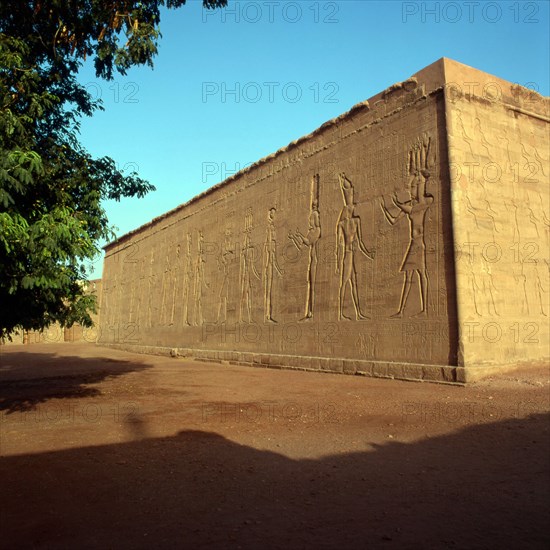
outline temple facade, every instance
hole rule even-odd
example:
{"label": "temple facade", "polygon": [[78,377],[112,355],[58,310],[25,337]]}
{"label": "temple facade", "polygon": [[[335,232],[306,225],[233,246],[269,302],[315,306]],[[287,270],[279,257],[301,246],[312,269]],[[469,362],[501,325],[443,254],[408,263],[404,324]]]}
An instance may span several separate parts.
{"label": "temple facade", "polygon": [[545,360],[549,355],[549,100],[538,93],[445,58],[391,87],[171,211],[106,246],[98,335],[101,344],[147,353],[169,354],[213,361],[455,383],[470,381],[521,363]]}

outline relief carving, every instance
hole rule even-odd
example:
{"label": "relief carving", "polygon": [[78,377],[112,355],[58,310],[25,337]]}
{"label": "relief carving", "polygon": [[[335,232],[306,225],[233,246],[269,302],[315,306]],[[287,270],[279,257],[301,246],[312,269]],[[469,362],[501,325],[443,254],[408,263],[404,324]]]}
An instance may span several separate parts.
{"label": "relief carving", "polygon": [[188,233],[187,236],[187,242],[185,264],[185,268],[182,299],[183,305],[183,323],[187,326],[191,326],[191,323],[189,319],[189,307],[193,286],[193,275],[194,273],[192,255],[192,235]]}
{"label": "relief carving", "polygon": [[420,300],[420,310],[412,316],[427,316],[427,300],[429,285],[429,280],[426,265],[426,245],[424,236],[426,214],[434,199],[426,190],[430,175],[428,168],[429,149],[431,140],[428,136],[417,142],[409,152],[408,156],[409,178],[408,185],[410,200],[405,202],[400,202],[395,192],[392,197],[392,203],[399,210],[394,216],[386,206],[384,196],[380,204],[385,217],[389,224],[394,225],[405,216],[409,222],[409,243],[399,271],[404,273],[404,278],[398,310],[391,318],[402,318],[410,292],[415,273],[418,281]]}
{"label": "relief carving", "polygon": [[486,314],[490,317],[499,316],[496,307],[495,301],[496,289],[491,271],[490,266],[486,261],[482,261],[475,267],[470,262],[470,283],[472,287],[474,311],[480,318]]}
{"label": "relief carving", "polygon": [[264,256],[265,260],[264,267],[264,311],[265,321],[276,323],[272,316],[272,291],[274,270],[278,273],[279,277],[282,277],[283,271],[280,267],[277,260],[277,244],[275,236],[274,218],[276,210],[275,208],[271,208],[268,213],[268,223],[266,231],[266,240],[264,244]]}
{"label": "relief carving", "polygon": [[164,325],[168,324],[166,319],[167,307],[167,298],[169,290],[169,286],[171,282],[171,272],[172,268],[170,258],[170,253],[168,245],[165,256],[164,268],[162,276],[161,287],[161,304],[159,318],[159,324]]}
{"label": "relief carving", "polygon": [[367,335],[361,332],[355,342],[355,346],[358,350],[361,358],[370,358],[376,356],[376,341],[375,337],[371,334]]}
{"label": "relief carving", "polygon": [[462,113],[460,109],[455,109],[456,115],[460,129],[460,133],[463,141],[467,144],[471,158],[475,158],[473,147],[474,140],[467,132],[464,122],[462,118]]}
{"label": "relief carving", "polygon": [[[183,355],[229,362],[362,373],[463,383],[478,376],[478,364],[539,357],[548,347],[549,285],[550,210],[548,204],[548,152],[545,147],[548,99],[529,115],[510,103],[506,93],[497,98],[444,95],[451,76],[473,82],[480,74],[444,59],[426,72],[427,93],[423,85],[424,78],[394,86],[371,100],[372,109],[356,108],[183,204],[106,246],[102,301],[99,319],[105,343],[131,344],[125,328],[139,323],[141,348],[180,348]],[[529,326],[539,331],[530,341]]]}
{"label": "relief carving", "polygon": [[533,150],[533,154],[537,164],[538,168],[543,176],[547,178],[547,174],[544,167],[548,167],[549,163],[549,159],[546,159],[541,156],[536,146],[536,144],[538,141],[536,137],[532,131],[530,137],[530,144]]}
{"label": "relief carving", "polygon": [[224,244],[218,259],[218,268],[222,273],[222,282],[219,293],[219,301],[217,319],[217,323],[223,323],[227,321],[228,300],[229,294],[230,268],[233,264],[235,259],[235,253],[232,241],[232,234],[230,229],[226,229],[224,236]]}
{"label": "relief carving", "polygon": [[[465,193],[464,198],[466,205],[466,210],[473,216],[477,230],[482,231],[488,228],[495,233],[499,233],[496,223],[496,218],[498,215],[492,208],[490,202],[478,196],[478,204],[483,204],[484,208],[476,208],[472,203],[469,197]],[[484,190],[483,186],[479,181],[480,187]]]}
{"label": "relief carving", "polygon": [[198,234],[197,255],[194,272],[195,277],[194,282],[194,307],[193,326],[201,326],[204,320],[203,315],[202,303],[203,289],[208,289],[210,286],[206,280],[205,273],[204,242],[204,237],[202,231],[199,230]]}
{"label": "relief carving", "polygon": [[175,312],[177,297],[177,289],[179,285],[180,259],[180,255],[181,247],[179,243],[176,247],[174,264],[172,267],[172,274],[171,281],[172,287],[171,291],[172,295],[170,315],[168,326],[172,326],[174,323]]}
{"label": "relief carving", "polygon": [[369,318],[361,311],[358,291],[355,255],[357,248],[369,259],[374,259],[374,253],[367,249],[362,239],[361,222],[360,218],[354,215],[355,206],[353,185],[343,172],[338,176],[343,197],[344,205],[340,213],[336,227],[336,256],[337,260],[336,273],[340,275],[339,284],[339,303],[338,320],[352,320],[344,314],[344,305],[346,290],[349,284],[357,321]]}
{"label": "relief carving", "polygon": [[[506,153],[506,156],[508,160],[508,167],[511,171],[513,169],[513,165],[511,157],[510,148],[510,141],[508,137],[506,129],[502,129],[502,135],[497,135],[496,137],[498,141],[503,143],[505,145],[501,146],[505,149]],[[513,186],[512,189],[513,191]]]}
{"label": "relief carving", "polygon": [[[540,275],[539,268],[538,264],[535,265],[536,277],[536,285],[537,293],[539,301],[540,313],[543,316],[547,317],[548,315],[544,308],[545,304],[548,309],[548,295],[549,289],[544,287],[543,280]],[[548,268],[546,268],[547,273]]]}
{"label": "relief carving", "polygon": [[153,326],[153,305],[155,281],[156,276],[154,272],[154,266],[155,262],[154,253],[154,249],[152,249],[149,264],[148,286],[147,288],[148,292],[147,305],[147,317],[146,326],[150,328]]}
{"label": "relief carving", "polygon": [[133,322],[133,318],[134,312],[136,315],[136,320],[139,324],[141,318],[142,306],[142,296],[144,292],[144,282],[146,275],[146,257],[144,253],[139,259],[138,268],[138,272],[135,279],[136,290],[135,305],[131,306],[130,310],[129,323]]}
{"label": "relief carving", "polygon": [[241,298],[239,312],[239,320],[243,323],[243,306],[246,310],[246,318],[248,323],[252,323],[252,294],[253,290],[252,283],[252,274],[259,280],[262,280],[257,271],[255,264],[255,259],[256,251],[250,237],[253,227],[253,219],[252,208],[248,207],[245,217],[244,239],[241,252],[240,273]]}
{"label": "relief carving", "polygon": [[478,136],[476,142],[484,148],[486,152],[486,155],[490,160],[492,157],[490,149],[492,145],[486,137],[484,132],[481,127],[481,123],[480,119],[476,116],[474,124],[474,133]]}
{"label": "relief carving", "polygon": [[128,318],[128,322],[131,323],[133,322],[133,316],[135,307],[136,297],[136,293],[138,290],[138,274],[139,266],[138,269],[133,270],[132,273],[135,276],[130,280],[129,289],[129,297]]}
{"label": "relief carving", "polygon": [[305,315],[301,320],[313,319],[313,315],[315,295],[315,285],[318,261],[318,243],[321,236],[321,230],[319,208],[319,174],[315,174],[312,179],[311,200],[310,213],[308,223],[308,231],[305,237],[298,229],[293,233],[290,231],[288,237],[300,252],[304,246],[308,248],[309,253],[308,258],[307,287]]}

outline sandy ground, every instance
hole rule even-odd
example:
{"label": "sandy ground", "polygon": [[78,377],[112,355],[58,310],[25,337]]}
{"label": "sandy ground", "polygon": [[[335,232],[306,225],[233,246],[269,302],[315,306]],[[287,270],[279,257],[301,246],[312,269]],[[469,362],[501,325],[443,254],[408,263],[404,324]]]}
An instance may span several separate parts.
{"label": "sandy ground", "polygon": [[371,379],[362,377],[251,368],[139,355],[79,343],[0,347],[0,548],[337,548],[548,548],[550,487],[549,376],[547,368],[532,367],[464,387]]}

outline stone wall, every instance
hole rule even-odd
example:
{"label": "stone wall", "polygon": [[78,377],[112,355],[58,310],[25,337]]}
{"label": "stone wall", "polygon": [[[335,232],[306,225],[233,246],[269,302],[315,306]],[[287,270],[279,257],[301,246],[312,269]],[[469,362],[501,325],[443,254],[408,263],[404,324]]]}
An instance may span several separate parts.
{"label": "stone wall", "polygon": [[[180,354],[193,357],[250,364],[454,382],[467,380],[465,368],[483,362],[502,363],[507,351],[494,357],[484,342],[465,340],[465,330],[470,330],[488,298],[468,297],[468,288],[492,289],[486,265],[477,265],[454,245],[479,239],[482,248],[491,236],[487,219],[492,207],[501,209],[493,215],[513,235],[504,196],[514,196],[514,186],[499,194],[499,206],[484,193],[497,193],[490,185],[466,186],[454,169],[482,156],[503,128],[510,143],[525,132],[536,141],[548,122],[532,122],[529,114],[511,119],[502,97],[488,104],[448,86],[450,75],[468,79],[480,72],[443,58],[404,82],[395,85],[306,136],[106,247],[100,323],[100,343],[148,352]],[[538,347],[515,346],[510,360],[544,356],[543,340]],[[549,220],[540,183],[529,192],[541,205],[536,219]],[[537,263],[541,288],[548,288],[548,262]],[[499,309],[513,313],[501,319],[512,325],[515,303]],[[516,280],[504,262],[498,264],[507,281]],[[460,123],[471,140],[460,137]],[[508,147],[521,153],[522,142]],[[520,249],[532,241],[517,241]],[[532,321],[517,317],[521,326]],[[510,187],[509,181],[503,175],[502,185]],[[508,113],[497,120],[493,113]],[[499,140],[499,160],[504,149]]]}
{"label": "stone wall", "polygon": [[549,329],[550,204],[548,99],[521,87],[456,63],[447,63],[446,72],[447,88],[446,99],[457,280],[457,293],[460,333],[460,364],[465,366],[470,380],[483,376],[504,365],[547,358],[550,354]]}

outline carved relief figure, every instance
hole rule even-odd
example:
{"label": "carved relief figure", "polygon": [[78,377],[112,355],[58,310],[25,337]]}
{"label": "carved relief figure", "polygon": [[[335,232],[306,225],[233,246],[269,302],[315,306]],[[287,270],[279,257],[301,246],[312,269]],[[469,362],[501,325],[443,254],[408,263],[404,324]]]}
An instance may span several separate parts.
{"label": "carved relief figure", "polygon": [[292,241],[298,250],[302,250],[302,246],[307,246],[309,250],[309,255],[307,277],[307,291],[305,311],[305,316],[300,320],[307,320],[313,318],[315,284],[318,261],[318,244],[321,234],[319,207],[319,174],[315,174],[312,179],[312,184],[311,203],[307,234],[305,237],[298,229],[295,233],[289,232],[288,238]]}
{"label": "carved relief figure", "polygon": [[544,311],[544,306],[548,307],[548,288],[544,288],[543,280],[540,275],[539,271],[538,264],[535,265],[536,275],[536,285],[537,293],[539,300],[540,314],[546,317],[549,315]]}
{"label": "carved relief figure", "polygon": [[357,320],[369,318],[361,312],[357,284],[357,274],[355,262],[355,253],[358,248],[368,259],[373,259],[374,255],[368,250],[363,242],[361,228],[361,221],[359,217],[354,215],[355,204],[354,199],[354,191],[352,182],[341,172],[339,179],[344,201],[344,206],[341,211],[336,228],[336,256],[337,260],[336,273],[340,273],[339,290],[339,312],[338,319],[352,320],[344,314],[344,303],[347,285],[349,285]]}
{"label": "carved relief figure", "polygon": [[[110,292],[111,292],[110,287],[110,279],[106,277],[102,290],[101,295],[101,307],[100,311],[109,312],[109,308],[111,307]],[[105,316],[108,326],[110,318],[109,314]]]}
{"label": "carved relief figure", "polygon": [[536,146],[539,140],[538,140],[533,131],[530,132],[530,137],[528,142],[531,147],[533,151],[534,158],[535,158],[538,169],[541,173],[545,178],[547,175],[545,171],[545,166],[548,166],[549,160],[542,157],[539,152]]}
{"label": "carved relief figure", "polygon": [[[515,284],[514,292],[516,299],[519,304],[521,313],[525,315],[529,315],[529,302],[527,290],[527,278],[524,272],[524,266],[523,262],[514,262],[516,261],[510,263],[510,269],[513,276],[514,286]],[[476,313],[480,314],[476,306],[475,307]]]}
{"label": "carved relief figure", "polygon": [[497,311],[495,298],[496,294],[496,290],[491,271],[490,264],[484,260],[483,256],[479,254],[480,258],[479,261],[470,262],[470,280],[472,286],[474,309],[478,316],[484,316],[485,312],[490,317],[500,316]]}
{"label": "carved relief figure", "polygon": [[171,277],[171,272],[172,268],[170,258],[170,253],[168,249],[168,242],[165,257],[164,268],[162,276],[161,289],[161,303],[159,319],[159,324],[163,325],[168,324],[166,319],[167,307],[167,298],[169,290],[168,287],[170,283]]}
{"label": "carved relief figure", "polygon": [[268,223],[266,233],[266,240],[264,244],[264,309],[265,321],[276,323],[272,316],[272,292],[274,271],[275,269],[281,278],[284,272],[280,267],[277,260],[276,243],[274,222],[275,208],[271,208],[268,213]]}
{"label": "carved relief figure", "polygon": [[194,276],[195,274],[194,297],[194,314],[193,325],[199,326],[203,324],[202,295],[203,288],[208,289],[209,285],[206,280],[204,271],[205,263],[204,252],[203,247],[204,239],[202,231],[199,231],[197,258],[196,257]]}
{"label": "carved relief figure", "polygon": [[141,310],[143,298],[144,290],[144,283],[146,276],[146,262],[147,258],[143,254],[139,260],[138,276],[136,278],[136,283],[137,287],[136,292],[136,301],[135,308],[133,305],[131,310],[130,323],[133,320],[132,315],[132,311],[134,311],[135,309],[138,325],[142,317],[142,310]]}
{"label": "carved relief figure", "polygon": [[225,232],[225,238],[222,250],[218,259],[218,269],[222,271],[223,275],[222,283],[220,288],[219,297],[219,302],[217,318],[217,323],[222,323],[227,321],[227,310],[229,291],[229,273],[230,267],[234,261],[235,257],[235,253],[231,239],[232,235],[231,230],[227,229]]}
{"label": "carved relief figure", "polygon": [[117,324],[117,317],[116,315],[119,310],[120,304],[120,300],[121,282],[119,279],[119,274],[115,272],[113,279],[113,283],[111,289],[110,289],[113,306],[111,309],[111,312],[109,325],[113,327]]}
{"label": "carved relief figure", "polygon": [[[499,142],[503,142],[504,144],[501,148],[505,149],[507,158],[508,160],[508,164],[507,168],[511,170],[512,170],[512,162],[509,144],[510,146],[510,141],[507,135],[507,133],[506,128],[502,129],[502,135],[496,135],[497,139]],[[514,191],[514,187],[512,187],[512,191]]]}
{"label": "carved relief figure", "polygon": [[381,203],[382,210],[387,221],[393,226],[405,215],[409,222],[410,237],[409,244],[401,265],[400,271],[404,273],[404,278],[398,311],[391,318],[402,318],[410,291],[415,272],[417,276],[420,296],[420,310],[413,316],[422,316],[427,314],[427,298],[429,281],[426,266],[426,246],[424,238],[425,220],[427,211],[433,202],[433,196],[425,191],[431,173],[426,168],[429,164],[430,137],[425,136],[423,140],[418,140],[409,153],[408,164],[410,176],[408,184],[410,200],[403,203],[398,200],[396,192],[392,197],[392,202],[399,211],[395,216],[387,208],[383,199]]}
{"label": "carved relief figure", "polygon": [[429,281],[426,266],[426,247],[424,237],[424,231],[425,217],[428,209],[433,202],[433,195],[427,194],[425,190],[430,174],[426,169],[411,177],[409,183],[411,200],[404,203],[399,202],[395,193],[392,197],[392,202],[400,210],[395,217],[388,210],[384,202],[381,203],[383,212],[388,222],[392,225],[396,224],[405,214],[409,221],[410,233],[410,241],[399,271],[404,272],[404,278],[399,307],[397,313],[390,317],[397,318],[402,317],[410,291],[414,275],[417,274],[420,296],[420,310],[415,316],[427,314],[427,297]]}
{"label": "carved relief figure", "polygon": [[189,305],[191,297],[191,290],[193,287],[193,265],[191,249],[192,249],[192,238],[191,234],[187,234],[187,247],[185,263],[185,269],[183,291],[182,302],[183,300],[183,323],[188,326],[192,326],[189,319]]}
{"label": "carved relief figure", "polygon": [[474,123],[474,133],[476,137],[476,142],[480,144],[485,148],[488,158],[490,159],[492,158],[491,151],[492,145],[486,137],[484,132],[482,128],[480,119],[476,116]]}
{"label": "carved relief figure", "polygon": [[151,249],[151,255],[149,265],[148,288],[147,313],[147,325],[150,329],[153,325],[152,316],[153,305],[152,302],[154,295],[155,276],[154,269],[154,261],[155,263],[154,254],[154,249]]}
{"label": "carved relief figure", "polygon": [[252,323],[252,284],[251,273],[259,280],[262,280],[255,266],[255,247],[251,242],[250,235],[252,231],[252,225],[253,219],[252,212],[252,208],[248,208],[245,218],[244,240],[241,255],[240,269],[241,297],[239,317],[240,321],[243,322],[243,306],[245,306],[247,314],[247,322]]}
{"label": "carved relief figure", "polygon": [[[138,272],[139,268],[137,268],[132,270],[132,275],[134,275],[131,280],[130,283],[129,305],[128,312],[128,319],[129,323],[132,323],[135,306],[136,298],[136,293],[138,289]],[[136,261],[133,267],[139,265]]]}
{"label": "carved relief figure", "polygon": [[170,315],[169,324],[171,327],[174,323],[175,309],[176,303],[178,282],[179,278],[180,264],[180,245],[178,244],[176,248],[174,265],[172,265],[172,276],[171,280],[172,286],[171,290],[172,294],[172,301]]}
{"label": "carved relief figure", "polygon": [[[478,204],[484,203],[484,209],[475,207],[467,195],[465,195],[464,198],[467,211],[473,216],[476,227],[479,230],[483,230],[484,228],[488,228],[495,233],[499,233],[495,220],[498,215],[492,208],[489,201],[486,200],[481,197],[478,197]],[[485,191],[483,185],[478,186]]]}
{"label": "carved relief figure", "polygon": [[[467,144],[471,157],[475,158],[474,151],[472,145],[474,141],[471,136],[467,133],[465,124],[462,118],[462,111],[459,109],[455,109],[456,115],[457,120],[460,127],[460,135],[465,143]],[[458,136],[458,131],[457,134]]]}

